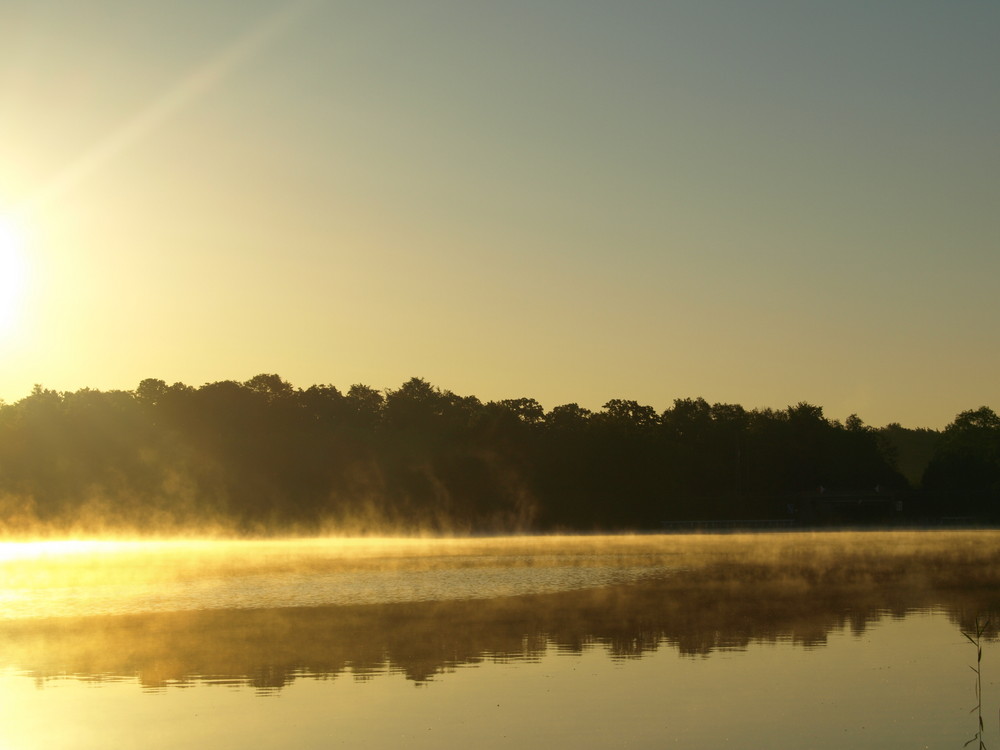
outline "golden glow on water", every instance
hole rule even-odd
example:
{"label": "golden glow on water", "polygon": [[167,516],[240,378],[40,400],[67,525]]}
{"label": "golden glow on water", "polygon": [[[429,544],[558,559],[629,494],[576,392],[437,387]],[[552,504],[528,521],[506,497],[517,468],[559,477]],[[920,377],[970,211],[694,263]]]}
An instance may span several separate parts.
{"label": "golden glow on water", "polygon": [[[0,713],[6,750],[103,750],[141,746],[149,750],[188,747],[283,749],[343,746],[378,748],[536,748],[691,747],[859,749],[894,747],[958,748],[971,734],[975,717],[969,715],[971,687],[957,630],[939,613],[884,620],[858,637],[845,627],[834,632],[823,649],[801,649],[788,644],[754,643],[745,650],[707,659],[685,657],[666,647],[636,659],[611,659],[605,647],[597,643],[572,652],[549,648],[528,661],[492,657],[450,671],[416,691],[404,674],[384,668],[362,680],[346,669],[341,679],[299,679],[281,690],[280,700],[262,699],[273,692],[228,684],[181,682],[182,691],[168,685],[140,690],[135,678],[86,683],[61,677],[38,681],[0,671]],[[983,694],[991,707],[1000,699],[995,682]],[[989,644],[984,659],[996,657],[995,644]],[[992,725],[986,738],[997,736]]]}
{"label": "golden glow on water", "polygon": [[207,575],[259,570],[312,571],[319,569],[427,569],[493,566],[583,566],[597,561],[601,567],[637,565],[676,565],[680,560],[686,569],[724,561],[751,564],[781,564],[787,567],[806,565],[817,570],[839,566],[846,560],[893,560],[913,554],[925,558],[943,555],[955,560],[993,556],[1000,545],[1000,531],[912,532],[843,532],[809,533],[498,537],[468,538],[343,537],[262,540],[188,539],[50,539],[0,542],[0,565],[22,561],[31,565],[8,566],[4,573],[42,571],[47,578],[55,570],[72,582],[74,571],[101,570],[111,583],[116,576],[128,577],[143,569],[147,575],[188,577],[199,570]]}
{"label": "golden glow on water", "polygon": [[171,540],[83,539],[0,543],[0,619],[220,609],[365,604],[414,601],[475,599],[591,588],[664,577],[711,575],[725,586],[743,586],[747,576],[761,578],[788,591],[806,591],[823,581],[839,582],[849,573],[851,586],[880,585],[889,576],[908,576],[907,585],[920,586],[925,569],[943,580],[938,586],[971,585],[1000,567],[1000,532],[900,532],[528,537],[490,538],[347,538],[252,540],[175,539]]}
{"label": "golden glow on water", "polygon": [[[976,615],[993,612],[1000,581],[1000,532],[867,532],[863,533],[538,537],[467,539],[150,540],[40,540],[0,544],[0,726],[8,748],[173,747],[180,743],[216,747],[328,747],[332,737],[354,746],[601,747],[621,746],[754,747],[950,747],[968,740],[971,649],[961,635]],[[983,686],[987,702],[999,697],[1000,683],[988,674]],[[992,663],[996,645],[988,639],[983,663]],[[282,701],[258,702],[263,695],[281,695]]]}
{"label": "golden glow on water", "polygon": [[33,560],[68,556],[91,555],[105,555],[148,548],[148,542],[118,542],[95,540],[48,540],[46,541],[18,542],[0,543],[0,562]]}

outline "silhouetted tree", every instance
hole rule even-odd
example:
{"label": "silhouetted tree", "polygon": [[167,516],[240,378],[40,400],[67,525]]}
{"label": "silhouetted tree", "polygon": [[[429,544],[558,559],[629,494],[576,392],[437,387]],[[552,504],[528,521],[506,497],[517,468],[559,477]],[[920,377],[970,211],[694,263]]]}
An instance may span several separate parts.
{"label": "silhouetted tree", "polygon": [[987,407],[959,414],[943,433],[890,425],[877,431],[852,414],[842,424],[825,418],[821,407],[803,402],[779,411],[679,398],[663,413],[627,398],[610,399],[597,413],[570,403],[546,411],[530,396],[484,402],[443,390],[416,376],[385,392],[357,383],[345,394],[330,384],[299,390],[275,374],[259,374],[243,382],[225,380],[194,387],[148,377],[132,392],[83,389],[62,394],[37,385],[25,399],[0,406],[0,521],[9,529],[35,522],[68,528],[101,522],[146,529],[216,523],[251,532],[318,529],[328,522],[449,530],[656,528],[666,520],[781,517],[797,497],[827,489],[839,492],[902,492],[908,485],[897,469],[926,465],[924,494],[908,496],[907,503],[926,515],[992,514],[1000,489],[1000,418]]}
{"label": "silhouetted tree", "polygon": [[992,409],[984,406],[978,409],[962,412],[946,427],[924,475],[923,484],[926,489],[953,494],[948,500],[953,514],[974,513],[996,515],[1000,494],[1000,419]]}

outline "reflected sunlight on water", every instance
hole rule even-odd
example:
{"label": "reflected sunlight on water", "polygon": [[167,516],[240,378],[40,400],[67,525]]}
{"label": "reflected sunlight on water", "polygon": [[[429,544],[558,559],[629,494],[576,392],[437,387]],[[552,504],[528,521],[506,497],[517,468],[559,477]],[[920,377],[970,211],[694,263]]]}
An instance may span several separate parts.
{"label": "reflected sunlight on water", "polygon": [[994,569],[999,557],[996,532],[882,533],[818,534],[529,537],[466,539],[325,539],[220,541],[216,540],[79,540],[0,543],[0,619],[220,609],[237,609],[479,599],[584,589],[717,569],[716,577],[742,586],[759,579],[781,584],[785,590],[807,589],[823,582],[878,583],[890,575],[899,577],[912,562],[918,566],[910,578],[925,576],[928,570],[943,579],[936,586],[967,585]]}
{"label": "reflected sunlight on water", "polygon": [[[328,747],[334,737],[352,746],[406,746],[557,747],[663,746],[801,747],[961,746],[970,719],[970,647],[962,636],[981,615],[1000,623],[1000,533],[979,531],[484,538],[480,539],[124,540],[0,543],[0,735],[7,748],[174,747],[179,743],[219,747]],[[994,703],[1000,684],[993,673],[996,627],[986,632],[984,696]],[[281,694],[281,709],[261,709],[254,696]]]}
{"label": "reflected sunlight on water", "polygon": [[239,541],[48,541],[0,544],[0,619],[13,619],[215,609],[240,609],[485,598],[559,591],[631,582],[666,573],[674,568],[663,561],[677,552],[652,554],[648,546],[619,539],[594,538],[570,540],[542,538],[532,542],[521,539],[458,540],[354,539]]}
{"label": "reflected sunlight on water", "polygon": [[[609,645],[598,642],[577,649],[546,647],[529,659],[490,656],[454,665],[416,691],[406,673],[385,661],[350,666],[336,674],[295,670],[278,686],[265,656],[253,677],[239,680],[220,675],[150,685],[141,678],[115,675],[42,678],[0,669],[0,718],[5,750],[100,750],[141,747],[150,750],[190,747],[278,749],[331,747],[412,748],[466,747],[529,750],[569,747],[602,750],[615,747],[766,748],[862,749],[894,747],[957,748],[975,732],[966,650],[961,649],[959,633],[943,614],[918,613],[880,621],[858,636],[847,625],[832,631],[824,649],[801,649],[786,643],[758,643],[708,659],[682,656],[671,649],[652,650],[640,658],[608,658]],[[1000,697],[995,679],[984,689],[984,700],[993,708]],[[997,738],[992,720],[984,737]],[[988,645],[986,660],[996,655],[992,644]]]}

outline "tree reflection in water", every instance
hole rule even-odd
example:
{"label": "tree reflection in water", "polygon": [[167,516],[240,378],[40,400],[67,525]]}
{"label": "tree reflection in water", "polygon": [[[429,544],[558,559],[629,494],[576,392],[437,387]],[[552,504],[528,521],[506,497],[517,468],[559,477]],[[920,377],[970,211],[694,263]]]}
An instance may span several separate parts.
{"label": "tree reflection in water", "polygon": [[[647,555],[653,545],[686,544],[683,569],[631,583],[550,593],[477,599],[261,609],[219,609],[82,617],[58,617],[0,622],[3,662],[42,680],[58,675],[97,681],[135,676],[148,689],[199,682],[228,682],[273,692],[304,676],[332,678],[349,672],[356,680],[399,671],[419,684],[461,666],[488,661],[537,661],[549,649],[572,652],[602,647],[612,659],[633,659],[666,647],[690,657],[707,657],[720,650],[747,648],[750,643],[789,642],[808,648],[822,647],[831,631],[847,627],[857,635],[879,619],[922,610],[942,610],[964,631],[995,639],[995,626],[978,628],[977,616],[999,622],[1000,554],[995,537],[892,535],[825,535],[709,536],[698,542],[661,537],[638,542]],[[358,576],[379,564],[370,559],[358,568]],[[462,557],[463,564],[476,565],[475,558]]]}

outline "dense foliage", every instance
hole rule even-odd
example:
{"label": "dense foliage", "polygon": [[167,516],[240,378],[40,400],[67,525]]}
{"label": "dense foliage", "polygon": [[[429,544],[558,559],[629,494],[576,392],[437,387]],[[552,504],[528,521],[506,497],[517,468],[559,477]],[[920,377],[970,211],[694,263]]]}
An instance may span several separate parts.
{"label": "dense foliage", "polygon": [[[147,378],[133,391],[56,392],[39,387],[17,403],[0,405],[0,509],[7,532],[49,528],[157,530],[175,531],[207,526],[247,532],[376,531],[486,531],[657,528],[670,520],[800,518],[804,507],[830,509],[815,498],[907,498],[908,507],[941,516],[988,512],[1000,488],[1000,419],[988,408],[963,413],[942,433],[891,425],[876,431],[852,415],[843,423],[826,419],[820,407],[803,403],[780,410],[747,410],[740,406],[680,398],[664,413],[632,400],[613,399],[596,413],[571,403],[546,411],[532,397],[486,402],[440,389],[417,377],[384,392],[356,384],[345,393],[328,384],[298,390],[276,375],[260,374],[245,382],[225,381],[194,387]],[[915,504],[913,492],[926,465],[925,492]]]}

